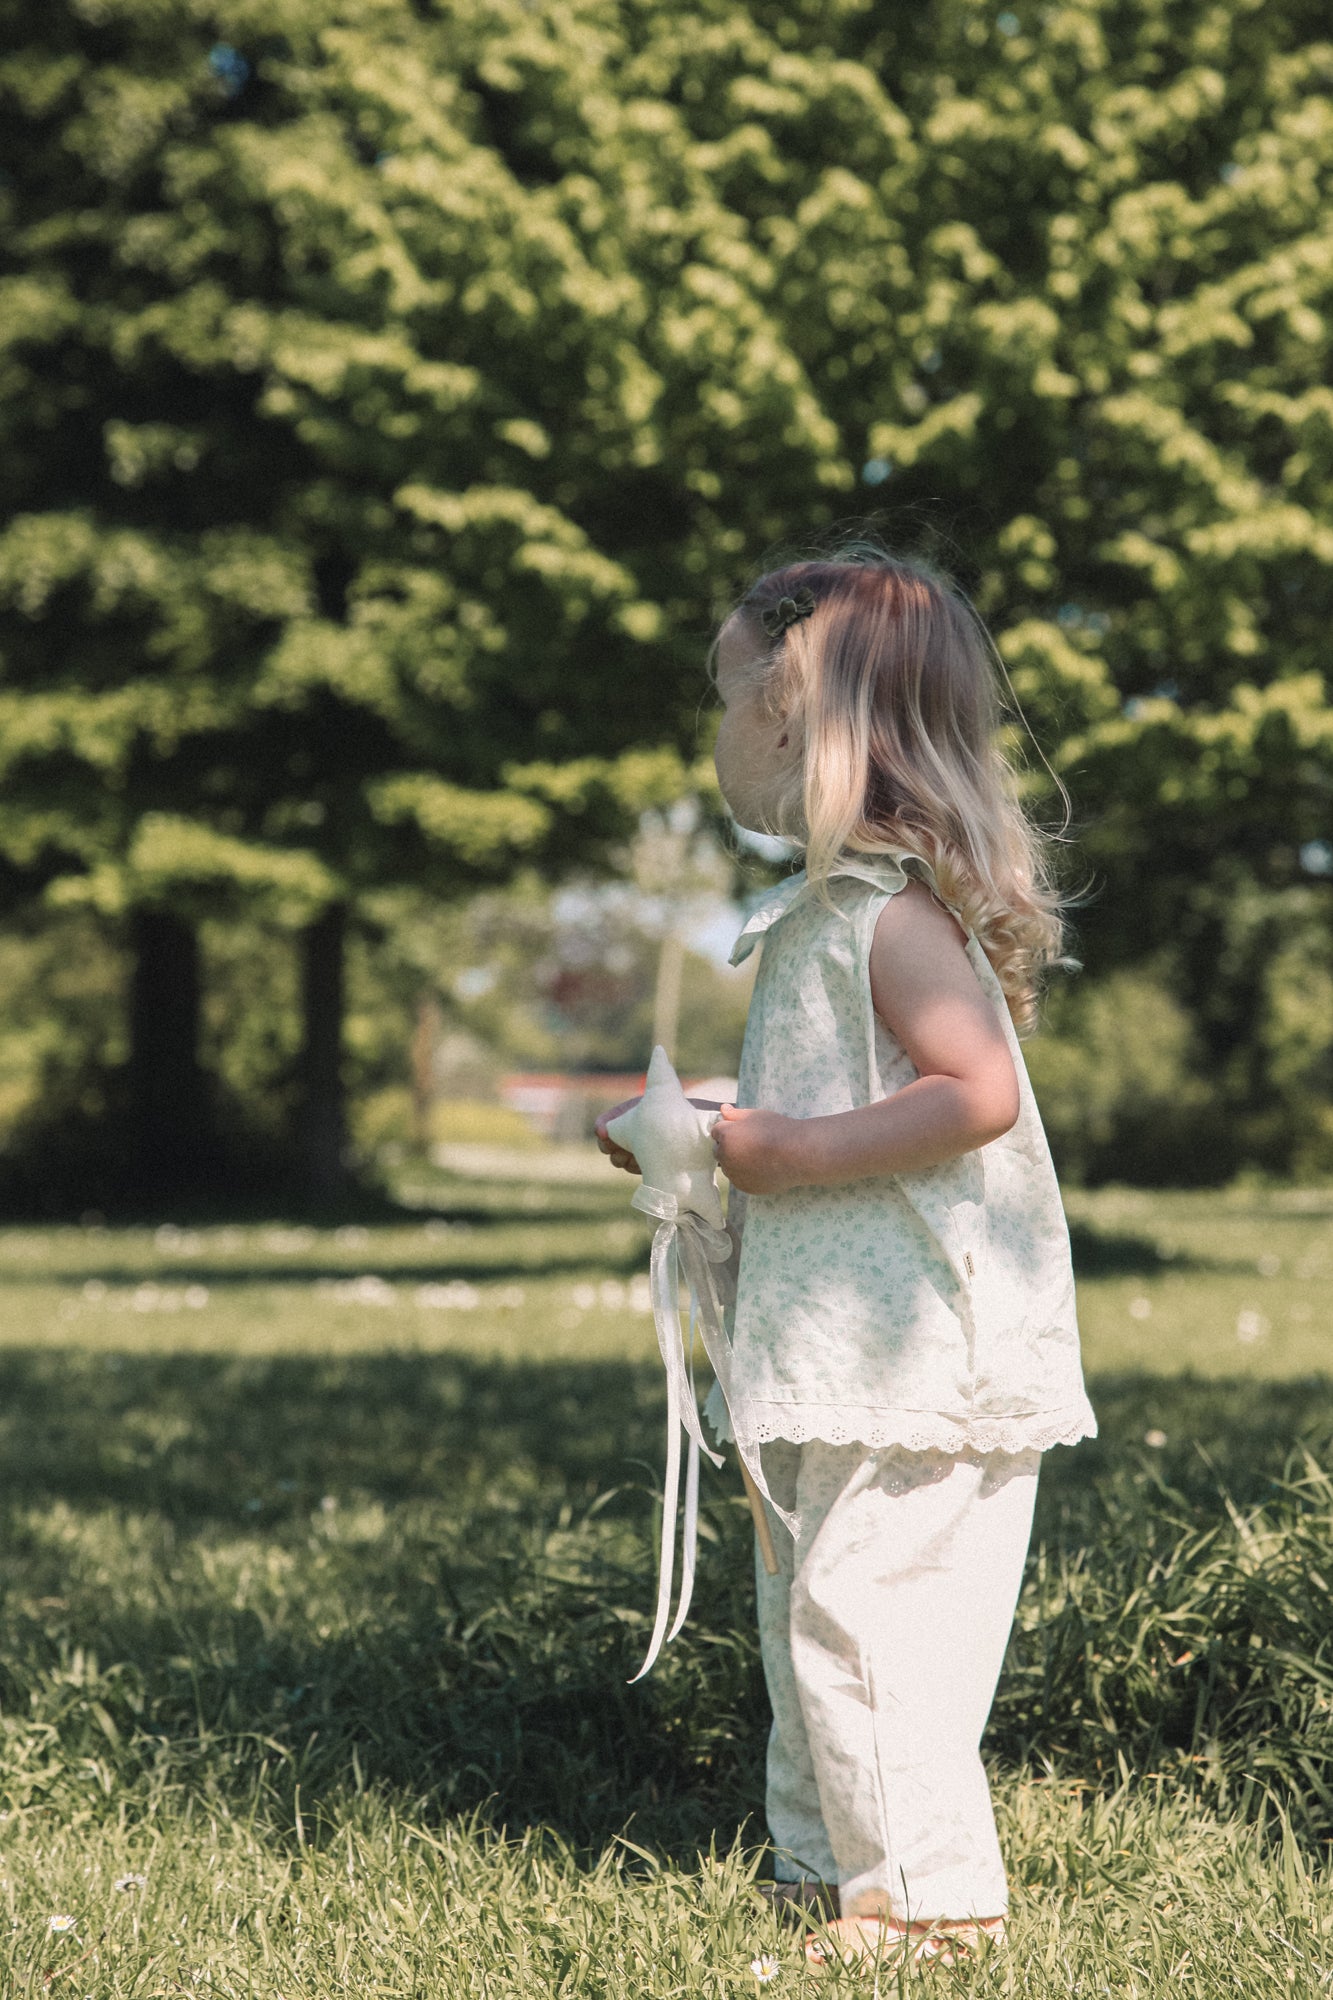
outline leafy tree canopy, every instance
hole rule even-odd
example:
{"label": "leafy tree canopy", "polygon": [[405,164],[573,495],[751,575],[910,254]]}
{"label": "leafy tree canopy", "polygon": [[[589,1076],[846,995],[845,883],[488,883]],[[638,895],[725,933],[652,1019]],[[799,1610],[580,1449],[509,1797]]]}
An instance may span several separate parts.
{"label": "leafy tree canopy", "polygon": [[[1322,865],[1333,773],[1323,638],[1333,609],[1333,404],[1329,384],[1333,44],[1314,0],[1097,0],[985,10],[965,0],[886,10],[858,0],[706,0],[687,11],[656,0],[300,0],[282,11],[137,0],[6,1],[0,83],[0,472],[9,523],[0,537],[0,705],[6,785],[0,844],[15,887],[48,880],[104,906],[224,887],[302,910],[379,879],[483,880],[560,858],[679,785],[696,745],[700,647],[714,602],[763,549],[877,508],[896,539],[944,537],[995,630],[1034,733],[1074,794],[1077,832],[1105,893],[1083,922],[1104,961],[1182,942],[1198,1007],[1207,1003],[1238,881],[1329,901]],[[1050,780],[1036,763],[1025,776],[1036,809],[1056,817]]]}

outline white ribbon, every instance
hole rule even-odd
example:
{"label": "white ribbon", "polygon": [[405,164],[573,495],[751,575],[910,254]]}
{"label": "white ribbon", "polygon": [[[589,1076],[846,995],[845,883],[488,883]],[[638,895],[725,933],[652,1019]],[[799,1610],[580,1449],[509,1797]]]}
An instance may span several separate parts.
{"label": "white ribbon", "polygon": [[[693,1346],[696,1325],[730,1411],[730,1349],[717,1282],[718,1267],[730,1261],[733,1239],[693,1211],[680,1209],[674,1196],[642,1185],[633,1198],[632,1206],[659,1219],[651,1256],[650,1289],[659,1346],[666,1374],[668,1410],[667,1445],[656,1613],[647,1657],[630,1684],[648,1675],[664,1643],[669,1643],[682,1629],[691,1601],[696,1569],[700,1450],[718,1467],[724,1460],[704,1439],[693,1384]],[[688,1437],[680,1599],[674,1620],[669,1626],[674,1571],[682,1428]],[[763,1496],[770,1499],[753,1444],[742,1440],[732,1415],[738,1450]],[[682,1331],[679,1294],[682,1266],[690,1301],[688,1348]]]}

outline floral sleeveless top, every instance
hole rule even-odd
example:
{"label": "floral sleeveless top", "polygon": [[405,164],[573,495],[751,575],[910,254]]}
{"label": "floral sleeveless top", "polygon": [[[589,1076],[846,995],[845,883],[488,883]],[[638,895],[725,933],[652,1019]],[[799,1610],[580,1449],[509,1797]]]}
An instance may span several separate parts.
{"label": "floral sleeveless top", "polygon": [[[747,1197],[732,1189],[730,1215],[742,1228],[732,1339],[730,1411],[716,1383],[705,1410],[717,1434],[749,1445],[780,1438],[947,1452],[1040,1449],[1097,1434],[1082,1375],[1068,1228],[1048,1145],[1003,990],[976,935],[955,909],[968,938],[967,955],[1003,1026],[1021,1090],[1019,1120],[1001,1137],[929,1169]],[[829,886],[833,909],[816,897],[801,874],[782,884],[752,913],[731,956],[739,964],[762,939],[763,953],[744,1038],[737,1102],[803,1118],[838,1113],[889,1097],[919,1073],[873,1010],[869,950],[878,916],[914,872],[939,895],[933,872],[923,858],[903,852],[845,857]]]}

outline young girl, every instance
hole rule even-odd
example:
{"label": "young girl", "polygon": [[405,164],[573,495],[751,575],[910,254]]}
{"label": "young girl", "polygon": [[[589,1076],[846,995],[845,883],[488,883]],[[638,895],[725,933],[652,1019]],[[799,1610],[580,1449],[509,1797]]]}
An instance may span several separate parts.
{"label": "young girl", "polygon": [[[980,1748],[1020,1589],[1042,1451],[1097,1433],[1081,1372],[1067,1222],[1017,1036],[1035,1024],[1040,972],[1061,959],[1060,900],[1044,874],[1043,838],[1021,813],[997,741],[1000,713],[988,641],[971,609],[943,580],[916,563],[857,552],[765,574],[723,624],[714,653],[723,713],[715,753],[721,792],[740,825],[798,841],[806,867],[765,899],[744,927],[732,961],[763,944],[733,1105],[723,1106],[713,1136],[739,1249],[729,1408],[715,1384],[705,1414],[764,1475],[779,1573],[756,1564],[762,1658],[773,1711],[767,1763],[767,1815],[776,1853],[774,1898],[810,1908],[835,1883],[841,1915],[827,1929],[852,1963],[892,1948],[948,1957],[1004,1933],[1007,1887]],[[605,1137],[598,1138],[619,1166],[636,1164]]]}

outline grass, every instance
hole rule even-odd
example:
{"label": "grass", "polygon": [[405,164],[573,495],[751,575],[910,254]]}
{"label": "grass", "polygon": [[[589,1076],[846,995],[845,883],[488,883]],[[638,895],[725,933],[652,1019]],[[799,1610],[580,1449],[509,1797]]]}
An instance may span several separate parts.
{"label": "grass", "polygon": [[[689,1626],[644,1685],[626,1686],[646,1644],[664,1401],[644,1285],[646,1231],[624,1206],[627,1187],[439,1181],[420,1187],[421,1220],[320,1232],[289,1227],[6,1230],[0,1262],[0,1993],[115,1998],[189,1992],[283,2000],[306,1996],[752,1995],[756,1955],[780,1954],[775,1994],[825,1991],[744,1887],[763,1863],[762,1770],[766,1711],[753,1626],[748,1519],[732,1467],[706,1477],[700,1586]],[[1013,1946],[1001,1961],[906,1981],[979,1994],[1314,1994],[1333,1990],[1333,1645],[1333,1383],[1326,1356],[1333,1193],[1238,1188],[1221,1193],[1070,1193],[1086,1365],[1102,1436],[1047,1456],[1026,1589],[987,1744],[1013,1893]]]}

